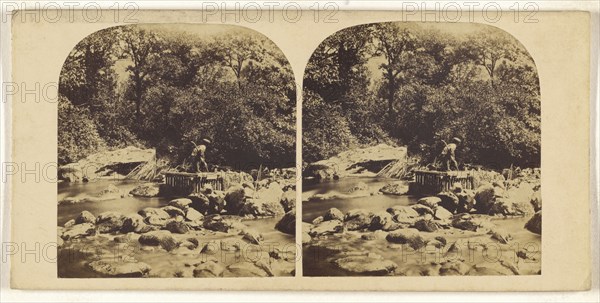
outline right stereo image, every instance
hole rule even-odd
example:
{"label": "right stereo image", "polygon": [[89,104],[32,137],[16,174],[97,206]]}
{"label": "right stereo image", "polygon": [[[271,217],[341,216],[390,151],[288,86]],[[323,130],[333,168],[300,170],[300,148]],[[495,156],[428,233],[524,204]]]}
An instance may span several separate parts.
{"label": "right stereo image", "polygon": [[304,276],[356,276],[541,275],[541,270],[541,105],[540,86],[535,62],[523,45],[511,35],[495,27],[481,24],[401,22],[390,22],[359,25],[343,29],[326,38],[312,54],[304,73],[302,96],[302,263]]}

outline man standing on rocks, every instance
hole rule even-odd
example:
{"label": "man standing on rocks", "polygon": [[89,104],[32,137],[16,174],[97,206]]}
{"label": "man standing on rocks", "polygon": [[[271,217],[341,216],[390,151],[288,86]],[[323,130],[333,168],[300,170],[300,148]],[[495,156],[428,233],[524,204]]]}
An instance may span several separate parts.
{"label": "man standing on rocks", "polygon": [[205,157],[207,146],[207,145],[211,143],[211,141],[205,138],[204,137],[199,145],[192,141],[192,144],[195,146],[192,152],[192,156],[194,159],[194,165],[196,172],[208,172],[208,166],[206,162]]}
{"label": "man standing on rocks", "polygon": [[456,137],[454,137],[449,144],[446,144],[440,155],[442,161],[445,165],[446,170],[448,171],[452,170],[452,165],[453,163],[455,170],[459,170],[457,162],[455,158],[455,153],[457,146],[457,145],[461,143],[460,139]]}

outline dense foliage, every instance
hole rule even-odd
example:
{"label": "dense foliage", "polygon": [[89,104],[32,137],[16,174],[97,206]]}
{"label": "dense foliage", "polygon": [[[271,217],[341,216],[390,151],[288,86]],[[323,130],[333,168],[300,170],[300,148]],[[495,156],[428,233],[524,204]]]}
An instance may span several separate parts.
{"label": "dense foliage", "polygon": [[277,46],[260,34],[247,30],[229,28],[212,35],[200,35],[193,32],[157,26],[141,26],[136,25],[105,29],[87,37],[77,45],[66,59],[60,78],[59,92],[62,100],[59,109],[59,164],[75,161],[102,148],[114,148],[132,145],[156,148],[159,156],[170,160],[176,165],[184,162],[193,148],[192,141],[199,143],[203,137],[213,141],[207,152],[208,162],[245,169],[262,164],[270,167],[293,166],[295,159],[295,84],[291,68]]}
{"label": "dense foliage", "polygon": [[475,25],[468,31],[446,31],[440,26],[403,23],[380,23],[351,27],[338,32],[325,40],[312,55],[305,72],[303,96],[303,159],[308,162],[329,157],[352,146],[386,142],[409,146],[409,153],[420,157],[426,162],[432,162],[449,139],[456,136],[464,140],[457,153],[460,162],[496,167],[515,165],[526,166],[540,166],[540,98],[538,78],[534,63],[525,50],[512,36],[495,28]]}

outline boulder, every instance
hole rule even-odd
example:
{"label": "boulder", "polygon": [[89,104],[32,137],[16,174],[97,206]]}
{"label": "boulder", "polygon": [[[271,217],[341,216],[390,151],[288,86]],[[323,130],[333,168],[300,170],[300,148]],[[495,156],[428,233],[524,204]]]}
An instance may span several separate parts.
{"label": "boulder", "polygon": [[312,238],[313,237],[324,235],[327,235],[342,232],[343,230],[343,224],[341,221],[337,220],[332,220],[328,221],[324,221],[314,226],[310,229],[309,234]]}
{"label": "boulder", "polygon": [[292,235],[295,235],[296,215],[295,209],[291,209],[293,210],[288,211],[277,223],[275,226],[276,229],[284,233]]}
{"label": "boulder", "polygon": [[339,268],[355,275],[381,276],[390,274],[398,267],[397,264],[389,260],[384,260],[381,256],[370,253],[362,256],[350,256],[337,259],[332,262]]}
{"label": "boulder", "polygon": [[244,188],[240,185],[236,185],[231,187],[227,190],[225,194],[224,199],[226,203],[225,208],[228,214],[236,214],[240,213],[240,211],[246,200],[245,192]]}
{"label": "boulder", "polygon": [[456,197],[459,199],[458,206],[456,210],[457,213],[467,213],[471,211],[475,206],[475,195],[474,191],[470,190],[462,190],[461,192],[457,193],[455,193]]}
{"label": "boulder", "polygon": [[403,229],[395,231],[390,233],[385,237],[388,242],[399,244],[407,244],[415,250],[417,250],[425,246],[425,240],[419,235],[418,230],[414,229]]}
{"label": "boulder", "polygon": [[338,220],[343,221],[344,219],[344,215],[339,209],[335,208],[330,208],[324,215],[323,217],[324,221],[334,220]]}
{"label": "boulder", "polygon": [[495,196],[496,198],[495,190],[494,186],[489,183],[485,183],[480,186],[476,189],[474,198],[475,200],[475,208],[479,214],[480,213],[487,214],[495,202]]}
{"label": "boulder", "polygon": [[223,212],[225,209],[226,202],[225,201],[225,193],[221,191],[216,191],[216,190],[211,193],[205,195],[208,200],[208,208],[207,213],[212,214],[217,214]]}
{"label": "boulder", "polygon": [[162,207],[162,210],[168,213],[171,218],[174,218],[180,216],[185,216],[185,212],[181,209],[174,206],[168,205],[170,206],[166,206]]}
{"label": "boulder", "polygon": [[393,222],[392,217],[388,212],[380,212],[375,214],[374,214],[372,218],[368,229],[373,231],[376,230],[385,229],[390,226]]}
{"label": "boulder", "polygon": [[389,183],[382,187],[379,191],[383,193],[383,194],[396,195],[404,195],[408,193],[409,189],[408,185],[404,183]]}
{"label": "boulder", "polygon": [[542,215],[541,210],[540,210],[533,215],[524,226],[528,231],[541,235],[542,225]]}
{"label": "boulder", "polygon": [[144,221],[148,224],[158,226],[165,226],[168,222],[171,217],[167,212],[160,208],[152,208],[148,207],[150,208],[145,208],[137,213],[144,217]]}
{"label": "boulder", "polygon": [[194,222],[198,221],[202,221],[204,218],[204,216],[194,208],[188,208],[185,213],[184,216],[186,220]]}
{"label": "boulder", "polygon": [[416,210],[411,207],[407,206],[400,205],[396,205],[385,210],[393,216],[393,220],[399,223],[406,224],[411,224],[421,215]]}
{"label": "boulder", "polygon": [[75,224],[90,223],[95,224],[96,222],[96,218],[93,214],[88,211],[82,211],[77,217],[75,220]]}
{"label": "boulder", "polygon": [[133,214],[125,215],[125,218],[121,229],[121,233],[125,233],[132,232],[141,233],[147,230],[147,226],[144,221],[144,218],[140,215],[135,213]]}
{"label": "boulder", "polygon": [[210,230],[228,233],[234,231],[239,231],[238,232],[247,228],[243,223],[241,223],[239,219],[226,218],[222,216],[218,215],[212,215],[204,218],[203,227]]}
{"label": "boulder", "polygon": [[348,230],[354,231],[355,230],[360,230],[368,228],[370,226],[372,219],[372,214],[360,209],[356,210],[352,210],[347,213],[344,217],[344,227]]}
{"label": "boulder", "polygon": [[144,245],[153,246],[161,246],[164,250],[170,251],[178,247],[179,245],[178,241],[174,238],[170,231],[164,230],[160,230],[158,231],[152,231],[144,234],[140,236],[138,240],[140,244]]}
{"label": "boulder", "polygon": [[304,169],[302,174],[304,178],[312,179],[318,182],[323,181],[331,180],[335,180],[339,178],[339,177],[335,168],[331,166],[324,164],[320,164],[314,163],[310,164]]}
{"label": "boulder", "polygon": [[179,209],[183,211],[185,211],[192,205],[192,201],[191,199],[183,198],[178,198],[180,199],[175,199],[170,201],[168,204],[168,205]]}
{"label": "boulder", "polygon": [[67,240],[80,238],[93,235],[97,232],[96,231],[94,224],[88,223],[81,223],[83,224],[79,224],[73,225],[64,229],[61,236],[64,240]]}
{"label": "boulder", "polygon": [[444,220],[449,219],[453,217],[453,215],[451,212],[440,206],[438,206],[435,210],[434,214],[434,218],[441,220]]}
{"label": "boulder", "polygon": [[431,209],[435,209],[442,200],[442,199],[438,197],[430,196],[431,197],[426,197],[422,198],[417,201],[417,204],[426,206],[427,207]]}
{"label": "boulder", "polygon": [[125,218],[123,215],[115,212],[105,212],[98,215],[96,222],[97,231],[100,233],[111,233],[120,231],[123,225]]}
{"label": "boulder", "polygon": [[460,214],[455,216],[454,216],[452,220],[452,226],[455,228],[461,229],[462,230],[475,231],[478,229],[479,225],[473,221],[473,217],[468,214]]}
{"label": "boulder", "polygon": [[296,191],[294,190],[289,190],[284,192],[280,202],[281,202],[285,212],[289,212],[291,209],[295,208],[296,196]]}
{"label": "boulder", "polygon": [[440,227],[437,223],[431,220],[423,219],[419,219],[421,220],[416,221],[414,225],[414,228],[420,231],[427,232],[434,232],[441,228]]}
{"label": "boulder", "polygon": [[283,207],[279,201],[279,199],[275,200],[275,201],[270,198],[264,199],[260,197],[256,199],[247,199],[238,214],[242,216],[246,215],[250,215],[260,217],[270,217],[277,216],[281,215],[285,213]]}
{"label": "boulder", "polygon": [[123,262],[115,259],[114,261],[110,261],[100,260],[90,262],[88,265],[91,270],[99,274],[112,277],[119,278],[127,277],[130,278],[137,278],[146,276],[151,270],[151,268],[148,264],[141,262]]}
{"label": "boulder", "polygon": [[209,208],[210,203],[208,197],[202,193],[193,193],[189,195],[188,194],[187,199],[191,200],[192,202],[190,205],[190,207],[195,209],[201,213],[204,214],[212,214],[216,213],[214,212],[209,211],[210,207]]}
{"label": "boulder", "polygon": [[156,197],[160,195],[160,184],[154,183],[146,183],[136,187],[128,193],[130,194],[137,197]]}
{"label": "boulder", "polygon": [[434,211],[430,208],[426,206],[418,204],[414,205],[412,205],[411,208],[415,211],[421,216],[428,214],[433,215],[434,215]]}
{"label": "boulder", "polygon": [[180,234],[184,234],[189,232],[189,227],[183,222],[172,220],[167,223],[164,228],[172,233]]}
{"label": "boulder", "polygon": [[220,277],[222,276],[225,269],[222,265],[217,262],[209,261],[207,261],[196,266],[193,271],[193,276],[197,278],[207,278]]}
{"label": "boulder", "polygon": [[516,201],[511,198],[497,197],[496,200],[490,209],[489,209],[487,214],[492,215],[519,216],[530,215],[534,213],[534,208],[532,204],[528,201]]}
{"label": "boulder", "polygon": [[441,200],[438,205],[453,213],[458,209],[459,203],[459,198],[452,192],[442,192],[437,195],[437,197],[441,199]]}

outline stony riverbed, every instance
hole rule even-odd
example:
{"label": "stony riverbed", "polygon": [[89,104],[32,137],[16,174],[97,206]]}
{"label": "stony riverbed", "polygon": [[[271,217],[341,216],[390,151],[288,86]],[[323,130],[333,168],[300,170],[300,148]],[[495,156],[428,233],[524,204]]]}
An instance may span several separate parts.
{"label": "stony riverbed", "polygon": [[379,180],[372,178],[348,178],[335,182],[322,183],[303,188],[303,275],[310,276],[387,275],[410,276],[465,275],[533,275],[541,273],[541,200],[539,188],[539,175],[525,174],[521,177],[506,182],[496,174],[496,180],[483,181],[475,190],[466,190],[457,186],[450,191],[431,196],[408,195],[408,183],[395,180]]}
{"label": "stony riverbed", "polygon": [[186,197],[164,197],[159,194],[159,184],[147,183],[143,184],[119,181],[103,181],[79,184],[67,183],[59,185],[58,230],[58,276],[64,278],[110,277],[207,277],[290,276],[294,274],[297,247],[294,240],[295,224],[295,200],[294,179],[288,180],[264,180],[259,183],[247,182],[233,186],[223,193],[209,188]]}

